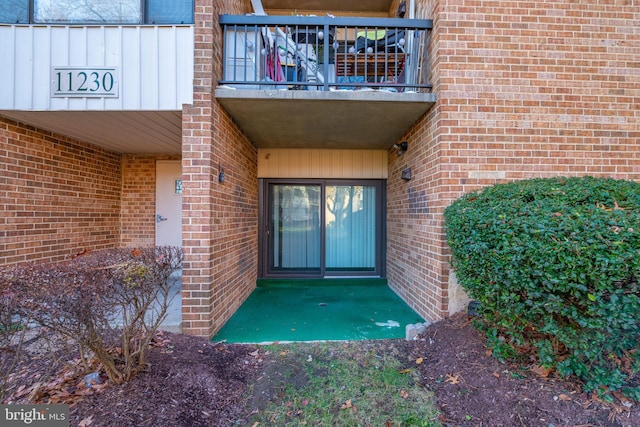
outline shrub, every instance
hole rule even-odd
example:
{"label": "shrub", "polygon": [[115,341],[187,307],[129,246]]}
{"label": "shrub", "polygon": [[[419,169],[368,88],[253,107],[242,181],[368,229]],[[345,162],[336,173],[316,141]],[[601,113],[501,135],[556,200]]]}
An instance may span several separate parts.
{"label": "shrub", "polygon": [[640,370],[640,184],[629,181],[586,177],[537,179],[496,185],[465,195],[445,210],[446,233],[452,254],[452,264],[460,282],[472,298],[480,302],[482,309],[480,324],[486,331],[489,345],[496,356],[509,356],[529,352],[535,354],[540,365],[556,369],[561,376],[575,375],[584,382],[584,390],[601,392],[620,390],[629,397],[640,400],[640,388],[630,380]]}
{"label": "shrub", "polygon": [[116,384],[128,380],[137,372],[145,367],[145,355],[153,336],[165,317],[170,301],[170,275],[182,266],[182,253],[179,248],[167,247],[138,249],[117,249],[94,252],[64,263],[23,265],[13,271],[10,280],[13,291],[19,294],[21,299],[21,313],[57,333],[78,343],[82,359],[87,350],[91,351],[103,366],[108,377]]}
{"label": "shrub", "polygon": [[5,270],[0,268],[0,403],[4,403],[10,383],[9,379],[14,372],[20,360],[23,345],[27,328],[26,329],[27,320],[20,317],[19,312],[19,296],[11,289],[8,279],[9,273]]}

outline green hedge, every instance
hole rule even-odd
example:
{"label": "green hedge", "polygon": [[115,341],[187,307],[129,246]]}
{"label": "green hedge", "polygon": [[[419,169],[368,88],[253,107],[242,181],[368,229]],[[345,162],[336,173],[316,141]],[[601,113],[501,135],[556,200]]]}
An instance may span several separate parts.
{"label": "green hedge", "polygon": [[520,354],[535,354],[540,365],[553,368],[562,376],[574,375],[582,381],[586,391],[595,390],[605,396],[607,391],[620,390],[633,399],[640,400],[638,374],[640,364],[640,184],[630,181],[585,177],[536,179],[496,185],[464,196],[445,210],[445,221],[448,241],[452,254],[452,263],[461,284],[481,306],[480,326],[486,331],[489,345],[497,357],[510,357]]}

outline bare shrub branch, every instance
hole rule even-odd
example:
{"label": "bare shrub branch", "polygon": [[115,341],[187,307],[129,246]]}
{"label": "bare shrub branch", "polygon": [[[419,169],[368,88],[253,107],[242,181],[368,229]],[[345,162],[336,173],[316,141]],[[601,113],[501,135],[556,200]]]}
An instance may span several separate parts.
{"label": "bare shrub branch", "polygon": [[170,275],[182,266],[182,250],[173,246],[136,249],[116,249],[93,252],[63,263],[53,264],[33,264],[16,269],[12,275],[11,283],[13,290],[21,294],[21,310],[23,314],[32,318],[41,325],[76,341],[82,355],[89,349],[102,364],[106,373],[112,382],[118,384],[128,380],[145,366],[146,351],[155,333],[165,317],[170,303]]}

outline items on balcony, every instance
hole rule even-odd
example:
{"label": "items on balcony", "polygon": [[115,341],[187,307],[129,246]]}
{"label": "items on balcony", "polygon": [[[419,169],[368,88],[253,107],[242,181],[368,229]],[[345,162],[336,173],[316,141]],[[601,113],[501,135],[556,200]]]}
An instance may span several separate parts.
{"label": "items on balcony", "polygon": [[426,82],[426,40],[431,21],[395,19],[357,19],[317,17],[265,17],[252,16],[244,19],[237,17],[220,17],[225,31],[225,72],[221,84],[241,89],[320,90],[342,90],[385,89],[392,92],[413,91],[423,88],[431,88]]}

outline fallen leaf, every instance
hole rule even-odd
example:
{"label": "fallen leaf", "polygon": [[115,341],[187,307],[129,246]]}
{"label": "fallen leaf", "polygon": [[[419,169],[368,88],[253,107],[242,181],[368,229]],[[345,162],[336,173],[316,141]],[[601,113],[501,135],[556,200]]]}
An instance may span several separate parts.
{"label": "fallen leaf", "polygon": [[92,419],[93,417],[93,415],[92,415],[80,421],[79,425],[77,426],[82,427],[87,427],[91,425],[93,421]]}
{"label": "fallen leaf", "polygon": [[407,399],[409,397],[409,393],[405,390],[403,388],[400,392],[400,396],[405,399]]}
{"label": "fallen leaf", "polygon": [[345,403],[341,405],[341,409],[347,409],[352,408],[352,400],[350,399],[345,402]]}
{"label": "fallen leaf", "polygon": [[412,371],[410,370],[412,369],[403,369],[399,371],[397,371],[401,374],[406,374]]}
{"label": "fallen leaf", "polygon": [[393,427],[393,426],[391,422],[392,421],[386,421],[386,427]]}
{"label": "fallen leaf", "polygon": [[416,359],[415,363],[419,365],[422,364],[424,359],[421,357],[420,357]]}
{"label": "fallen leaf", "polygon": [[257,357],[259,354],[259,350],[255,350],[255,351],[249,354],[252,356]]}
{"label": "fallen leaf", "polygon": [[620,399],[621,404],[627,408],[629,408],[633,405],[632,401],[619,391],[613,391],[612,393],[619,401]]}
{"label": "fallen leaf", "polygon": [[500,374],[498,372],[494,371],[492,375],[497,378],[500,378]]}
{"label": "fallen leaf", "polygon": [[557,397],[562,401],[571,401],[572,399],[571,397],[565,394],[561,394]]}
{"label": "fallen leaf", "polygon": [[459,384],[459,375],[454,375],[446,374],[447,380],[446,378],[446,382],[448,382],[451,384]]}
{"label": "fallen leaf", "polygon": [[553,370],[553,368],[546,368],[540,365],[531,368],[531,371],[539,375],[540,376],[545,378],[549,376],[549,375]]}

